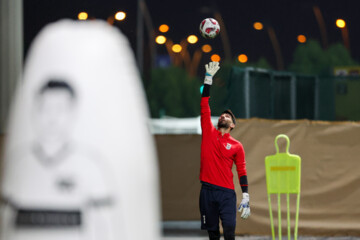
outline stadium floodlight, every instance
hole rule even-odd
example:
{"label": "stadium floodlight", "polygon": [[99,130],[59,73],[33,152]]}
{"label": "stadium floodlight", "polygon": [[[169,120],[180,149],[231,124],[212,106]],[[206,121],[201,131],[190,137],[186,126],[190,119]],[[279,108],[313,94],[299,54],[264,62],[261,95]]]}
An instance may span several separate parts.
{"label": "stadium floodlight", "polygon": [[172,47],[172,51],[176,53],[180,53],[182,50],[182,48],[180,44],[174,44]]}
{"label": "stadium floodlight", "polygon": [[80,12],[78,15],[78,20],[87,20],[88,18],[88,13],[86,12]]}
{"label": "stadium floodlight", "polygon": [[202,51],[205,53],[211,52],[212,51],[212,47],[208,44],[206,44],[202,46]]}
{"label": "stadium floodlight", "polygon": [[187,41],[191,44],[196,44],[194,43],[198,42],[198,37],[194,35],[189,35],[187,39]]}
{"label": "stadium floodlight", "polygon": [[241,63],[246,63],[248,60],[248,58],[246,54],[242,54],[238,55],[238,61]]}
{"label": "stadium floodlight", "polygon": [[159,26],[159,31],[163,33],[165,33],[169,31],[169,26],[165,24],[163,24]]}
{"label": "stadium floodlight", "polygon": [[158,44],[164,44],[166,41],[167,40],[165,36],[161,35],[160,35],[156,37],[155,42]]}
{"label": "stadium floodlight", "polygon": [[263,24],[260,22],[255,22],[253,25],[254,29],[258,30],[262,30],[263,28]]}
{"label": "stadium floodlight", "polygon": [[221,58],[218,54],[214,54],[211,56],[211,60],[215,62],[220,62]]}
{"label": "stadium floodlight", "polygon": [[346,22],[342,19],[337,19],[336,22],[336,26],[339,28],[345,28],[346,24]]}
{"label": "stadium floodlight", "polygon": [[122,11],[120,11],[115,14],[115,19],[119,21],[123,21],[126,17],[126,13]]}

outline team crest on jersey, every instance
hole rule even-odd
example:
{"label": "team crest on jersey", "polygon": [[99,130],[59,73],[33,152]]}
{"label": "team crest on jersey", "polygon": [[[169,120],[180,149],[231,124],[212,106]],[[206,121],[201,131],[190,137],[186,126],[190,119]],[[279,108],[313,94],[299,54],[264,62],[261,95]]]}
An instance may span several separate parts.
{"label": "team crest on jersey", "polygon": [[230,150],[232,146],[231,144],[227,143],[226,148],[228,150]]}

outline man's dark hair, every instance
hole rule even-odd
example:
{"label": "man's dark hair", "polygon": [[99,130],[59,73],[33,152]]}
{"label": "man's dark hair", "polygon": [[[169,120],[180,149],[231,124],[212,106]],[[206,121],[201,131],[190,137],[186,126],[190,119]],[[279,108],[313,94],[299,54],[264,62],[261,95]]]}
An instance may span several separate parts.
{"label": "man's dark hair", "polygon": [[75,98],[75,92],[73,88],[66,82],[62,80],[50,80],[44,84],[40,89],[39,91],[39,95],[42,95],[45,91],[49,90],[53,90],[60,89],[65,90],[69,92],[72,98]]}
{"label": "man's dark hair", "polygon": [[235,126],[236,124],[236,120],[235,116],[230,109],[228,109],[224,111],[223,110],[222,114],[226,113],[230,115]]}

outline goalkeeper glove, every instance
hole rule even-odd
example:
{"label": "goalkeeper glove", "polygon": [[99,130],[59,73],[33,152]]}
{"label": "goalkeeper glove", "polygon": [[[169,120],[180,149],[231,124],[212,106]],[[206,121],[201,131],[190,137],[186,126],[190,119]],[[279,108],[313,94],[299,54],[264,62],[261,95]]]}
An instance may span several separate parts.
{"label": "goalkeeper glove", "polygon": [[249,199],[249,194],[247,193],[243,193],[243,198],[238,209],[238,210],[241,214],[242,211],[241,218],[246,219],[250,216],[250,212]]}
{"label": "goalkeeper glove", "polygon": [[212,85],[212,79],[213,77],[220,68],[219,63],[220,62],[210,62],[210,63],[205,65],[206,72],[204,82],[204,84]]}

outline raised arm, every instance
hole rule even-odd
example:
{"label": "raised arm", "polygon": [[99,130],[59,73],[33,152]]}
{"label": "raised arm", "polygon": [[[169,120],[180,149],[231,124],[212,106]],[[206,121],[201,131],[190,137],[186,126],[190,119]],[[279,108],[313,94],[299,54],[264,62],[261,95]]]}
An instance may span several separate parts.
{"label": "raised arm", "polygon": [[204,86],[202,94],[201,102],[200,107],[201,105],[201,123],[202,131],[205,132],[215,127],[212,125],[211,118],[211,111],[209,105],[210,92],[210,88],[212,84],[213,77],[220,68],[219,63],[217,62],[209,62],[211,63],[205,65],[206,72],[204,80]]}

